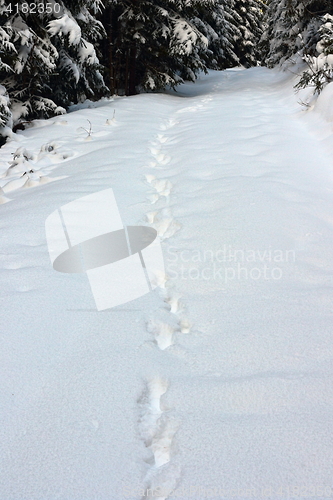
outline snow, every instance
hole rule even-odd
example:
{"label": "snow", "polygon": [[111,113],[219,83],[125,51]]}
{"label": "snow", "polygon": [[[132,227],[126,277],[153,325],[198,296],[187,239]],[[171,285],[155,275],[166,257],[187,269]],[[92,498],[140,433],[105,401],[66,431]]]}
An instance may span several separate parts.
{"label": "snow", "polygon": [[176,50],[180,52],[180,53],[189,54],[192,52],[194,46],[196,45],[198,37],[199,37],[202,44],[208,46],[208,41],[206,37],[202,35],[199,31],[195,30],[188,22],[181,18],[176,18],[172,21],[174,22],[173,33],[179,44]]}
{"label": "snow", "polygon": [[64,35],[68,35],[70,45],[78,45],[81,40],[81,29],[74,19],[70,18],[66,13],[61,18],[53,20],[48,23],[48,31],[51,37],[57,35],[63,36]]}
{"label": "snow", "polygon": [[[1,234],[0,267],[1,279],[1,441],[2,443],[0,500],[126,500],[180,498],[184,500],[266,498],[317,500],[332,497],[332,415],[333,217],[333,163],[328,145],[333,129],[316,111],[303,112],[293,93],[291,76],[263,68],[211,72],[193,84],[182,84],[177,93],[149,94],[104,100],[89,109],[84,105],[67,115],[39,121],[1,148],[0,169]],[[85,274],[56,273],[49,259],[44,222],[51,213],[72,201],[112,187],[124,226],[151,226],[158,231],[165,259],[166,276],[160,276],[160,287],[132,302],[98,312]]]}
{"label": "snow", "polygon": [[91,65],[99,63],[94,46],[91,43],[84,40],[79,48],[78,52],[80,61]]}
{"label": "snow", "polygon": [[331,84],[326,85],[319,96],[316,102],[314,107],[315,111],[319,113],[323,118],[329,122],[333,122],[333,83],[329,83]]}
{"label": "snow", "polygon": [[4,129],[7,124],[9,120],[11,115],[9,107],[9,97],[6,90],[4,86],[0,84],[0,108],[2,111],[3,115],[0,119],[0,125],[1,129]]}

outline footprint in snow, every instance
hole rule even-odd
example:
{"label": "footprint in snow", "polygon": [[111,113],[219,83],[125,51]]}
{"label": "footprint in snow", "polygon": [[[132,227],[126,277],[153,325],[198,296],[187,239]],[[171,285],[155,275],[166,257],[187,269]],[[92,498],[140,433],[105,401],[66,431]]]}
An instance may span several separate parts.
{"label": "footprint in snow", "polygon": [[171,237],[182,228],[181,224],[177,222],[172,218],[164,218],[164,219],[157,221],[153,226],[157,231],[159,237],[162,239],[170,238]]}
{"label": "footprint in snow", "polygon": [[156,159],[158,163],[158,164],[162,165],[166,165],[171,162],[171,157],[162,153],[157,155],[156,154]]}
{"label": "footprint in snow", "polygon": [[158,211],[154,211],[146,213],[147,222],[150,224],[153,224],[156,216],[158,213]]}
{"label": "footprint in snow", "polygon": [[167,142],[169,140],[168,137],[167,137],[162,134],[158,134],[157,137],[158,142],[162,144]]}
{"label": "footprint in snow", "polygon": [[172,314],[176,314],[180,311],[183,310],[183,306],[181,302],[180,301],[181,296],[179,293],[172,291],[169,290],[167,294],[164,298],[164,300],[169,307],[170,307],[170,311]]}
{"label": "footprint in snow", "polygon": [[159,322],[155,323],[152,319],[147,325],[147,331],[153,335],[156,342],[158,346],[161,350],[164,350],[174,344],[173,337],[175,332],[175,328],[173,326],[166,323],[161,323]]}
{"label": "footprint in snow", "polygon": [[145,176],[146,177],[146,181],[154,188],[157,193],[151,194],[148,195],[148,199],[150,200],[152,204],[156,203],[161,196],[163,196],[167,198],[170,194],[172,188],[172,184],[169,180],[165,179],[160,180],[158,179],[153,175],[150,174]]}
{"label": "footprint in snow", "polygon": [[[172,214],[170,209],[166,208],[154,215],[154,220],[152,225],[157,232],[159,237],[163,239],[169,238],[182,228],[181,224],[175,220]],[[162,193],[158,193],[165,196],[165,191],[162,191]]]}
{"label": "footprint in snow", "polygon": [[154,179],[151,183],[154,188],[160,196],[163,196],[168,197],[170,194],[172,187],[172,183],[168,180],[163,180]]}
{"label": "footprint in snow", "polygon": [[155,204],[159,199],[159,198],[158,194],[151,194],[147,196],[147,199],[152,203],[150,204]]}
{"label": "footprint in snow", "polygon": [[156,500],[165,500],[176,487],[180,476],[180,466],[171,462],[173,444],[175,435],[179,427],[178,421],[170,417],[163,407],[161,399],[168,389],[168,381],[159,377],[156,377],[145,383],[145,387],[138,401],[139,411],[139,417],[138,426],[139,434],[151,456],[151,460],[146,460],[149,465],[144,481],[144,487],[146,494],[141,498],[146,500],[148,493],[153,490],[157,493],[152,497]]}
{"label": "footprint in snow", "polygon": [[160,125],[160,129],[163,130],[168,130],[172,128],[178,123],[180,123],[175,119],[169,119],[164,123]]}

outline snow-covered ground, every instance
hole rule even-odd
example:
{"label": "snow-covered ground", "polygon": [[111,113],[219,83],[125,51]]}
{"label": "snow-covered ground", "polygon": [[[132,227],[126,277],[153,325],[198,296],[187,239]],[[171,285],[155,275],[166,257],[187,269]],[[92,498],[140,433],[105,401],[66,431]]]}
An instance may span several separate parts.
{"label": "snow-covered ground", "polygon": [[[0,253],[1,299],[1,461],[0,500],[126,500],[178,498],[184,500],[333,498],[333,440],[332,363],[333,275],[333,160],[330,154],[333,127],[313,111],[307,113],[297,104],[290,77],[262,68],[211,73],[171,94],[150,94],[107,100],[50,120],[38,122],[1,149],[1,243]],[[66,203],[112,187],[124,225],[155,227],[161,240],[167,275],[158,288],[136,300],[98,312],[85,274],[59,274],[51,266],[45,233],[45,218]]]}

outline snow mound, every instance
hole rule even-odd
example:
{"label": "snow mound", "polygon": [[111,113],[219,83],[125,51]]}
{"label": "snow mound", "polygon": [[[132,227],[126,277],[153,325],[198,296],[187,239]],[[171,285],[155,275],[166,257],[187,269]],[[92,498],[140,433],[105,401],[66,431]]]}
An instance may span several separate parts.
{"label": "snow mound", "polygon": [[324,87],[324,88],[318,97],[313,110],[320,114],[325,120],[329,122],[333,122],[333,82]]}

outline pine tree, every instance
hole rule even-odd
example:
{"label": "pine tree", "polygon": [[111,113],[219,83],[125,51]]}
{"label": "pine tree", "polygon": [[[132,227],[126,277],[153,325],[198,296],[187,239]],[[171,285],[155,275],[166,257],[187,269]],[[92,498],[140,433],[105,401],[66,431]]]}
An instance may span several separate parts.
{"label": "pine tree", "polygon": [[122,1],[108,0],[105,25],[108,35],[108,40],[103,49],[104,55],[104,64],[109,68],[109,79],[111,93],[123,91],[127,94],[133,94],[140,88],[146,90],[156,90],[168,86],[175,87],[185,79],[194,81],[197,72],[206,70],[205,56],[208,44],[208,39],[202,31],[202,27],[193,21],[196,16],[196,12],[204,8],[211,9],[216,0],[136,0]]}
{"label": "pine tree", "polygon": [[[255,62],[254,40],[257,35],[256,0],[251,0],[250,8],[246,11],[241,0],[106,0],[105,11],[100,0],[61,0],[50,9],[31,13],[25,0],[18,0],[19,9],[13,10],[8,0],[0,0],[1,13],[0,50],[0,75],[5,88],[2,92],[0,111],[3,123],[10,123],[12,113],[14,123],[21,119],[45,118],[65,111],[66,107],[87,97],[99,97],[107,90],[104,84],[98,57],[102,54],[111,93],[120,92],[133,94],[140,90],[156,90],[169,86],[173,88],[185,80],[194,81],[198,73],[208,68],[221,69],[238,65],[240,61],[249,66]],[[55,5],[60,6],[56,12]]]}
{"label": "pine tree", "polygon": [[319,20],[322,15],[326,13],[333,14],[333,5],[331,0],[268,0],[268,7],[265,18],[266,24],[266,28],[261,40],[261,44],[263,52],[263,60],[269,67],[273,67],[279,64],[282,65],[289,61],[294,62],[298,59],[307,54],[314,53],[317,42],[319,38],[318,30],[321,23]]}
{"label": "pine tree", "polygon": [[0,85],[0,147],[5,143],[6,137],[10,136],[10,132],[12,124],[12,115],[10,109],[10,104],[9,97],[5,88],[3,85]]}
{"label": "pine tree", "polygon": [[260,60],[258,46],[262,31],[263,3],[258,0],[220,0],[212,5],[210,9],[205,8],[199,13],[197,18],[194,20],[196,24],[206,36],[209,42],[206,52],[206,58],[208,67],[212,69],[223,69],[236,66],[241,64],[247,67],[257,65]]}
{"label": "pine tree", "polygon": [[262,34],[263,5],[256,0],[236,0],[234,8],[239,18],[237,25],[238,30],[235,31],[234,42],[235,51],[241,64],[246,67],[256,66],[260,59],[260,54],[258,49],[258,45]]}
{"label": "pine tree", "polygon": [[319,94],[327,84],[333,82],[333,16],[329,14],[326,14],[320,18],[321,24],[318,30],[318,35],[319,39],[316,45],[316,55],[306,54],[304,56],[304,60],[308,63],[308,68],[304,71],[300,80],[296,86],[296,88],[303,88],[308,86],[313,87],[315,94]]}
{"label": "pine tree", "polygon": [[306,24],[306,28],[302,34],[303,40],[303,55],[316,55],[317,44],[322,34],[320,30],[321,26],[326,22],[324,18],[325,14],[333,15],[333,4],[331,0],[313,0],[307,2],[306,6],[306,10],[307,16],[309,20]]}
{"label": "pine tree", "polygon": [[[65,112],[65,107],[87,96],[92,97],[101,90],[106,91],[99,69],[98,61],[93,44],[103,33],[103,28],[100,22],[96,21],[92,13],[100,8],[100,0],[87,0],[76,3],[66,0],[55,3],[31,4],[21,0],[14,4],[6,0],[1,0],[0,11],[1,20],[0,41],[0,77],[9,97],[8,104],[15,124],[21,119],[30,120],[36,118],[44,118]],[[0,113],[4,113],[4,104],[2,103]]]}
{"label": "pine tree", "polygon": [[107,91],[101,72],[102,68],[99,63],[95,47],[100,39],[106,34],[101,22],[97,20],[95,16],[102,11],[102,0],[83,0],[77,1],[63,0],[63,11],[62,16],[50,21],[47,26],[48,35],[58,54],[57,65],[57,71],[53,73],[50,79],[50,87],[56,100],[63,106],[82,101],[87,98],[97,98]]}
{"label": "pine tree", "polygon": [[262,45],[265,49],[264,59],[269,68],[278,64],[283,65],[287,62],[306,61],[307,69],[303,72],[299,81],[296,85],[296,89],[312,86],[315,93],[319,94],[326,84],[333,81],[333,4],[331,0],[270,0],[266,18],[267,27],[262,38]]}
{"label": "pine tree", "polygon": [[[12,114],[10,108],[10,100],[6,88],[2,85],[0,85],[0,146],[2,146],[10,132],[12,124]],[[12,71],[10,65],[4,61],[4,56],[8,59],[15,54],[15,47],[10,41],[10,29],[4,26],[0,26],[0,73],[4,75],[9,73]],[[4,17],[3,13],[4,9],[3,1],[0,5],[0,19],[3,20]]]}
{"label": "pine tree", "polygon": [[241,38],[241,33],[239,26],[241,19],[235,9],[235,0],[219,0],[210,6],[210,8],[204,7],[197,11],[197,15],[193,20],[196,25],[205,35],[208,41],[208,45],[203,56],[208,68],[213,69],[221,70],[239,65],[239,58],[236,53],[235,40]]}
{"label": "pine tree", "polygon": [[268,67],[273,67],[278,64],[283,64],[297,53],[301,47],[301,39],[300,34],[304,27],[304,2],[297,0],[270,0],[268,4],[268,9],[266,14],[267,28],[263,36],[262,45],[264,48],[264,61]]}

